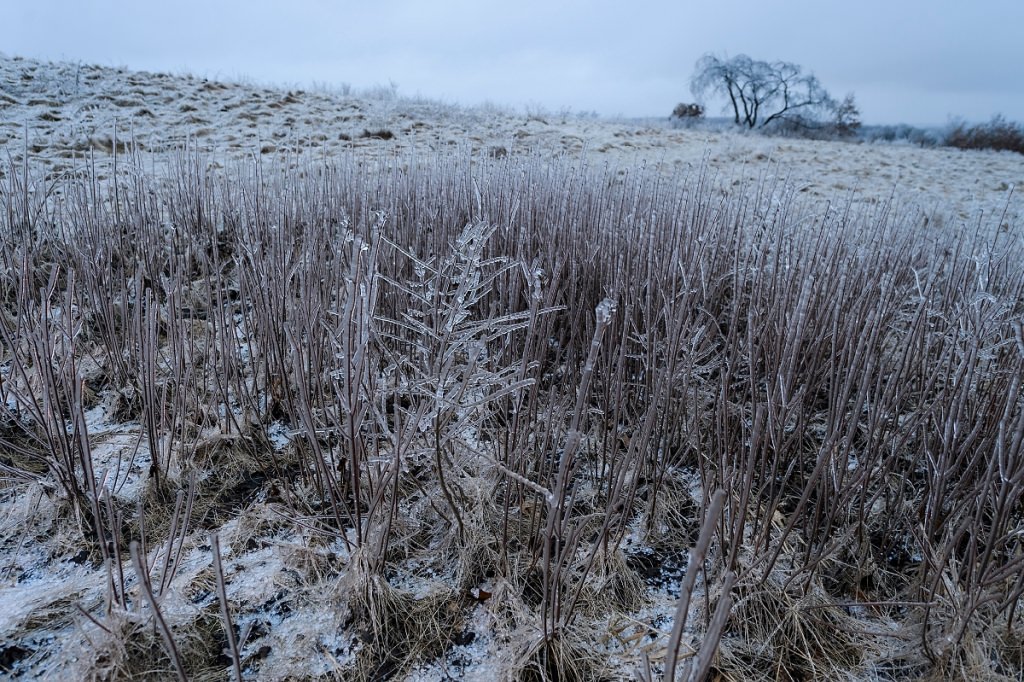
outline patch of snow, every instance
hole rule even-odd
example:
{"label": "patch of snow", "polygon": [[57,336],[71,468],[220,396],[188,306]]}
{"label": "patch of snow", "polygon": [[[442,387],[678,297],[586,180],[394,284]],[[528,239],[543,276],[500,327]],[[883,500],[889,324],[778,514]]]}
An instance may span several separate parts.
{"label": "patch of snow", "polygon": [[280,421],[275,421],[269,425],[267,432],[268,438],[275,451],[279,452],[285,449],[290,442],[294,439],[294,433],[289,429]]}

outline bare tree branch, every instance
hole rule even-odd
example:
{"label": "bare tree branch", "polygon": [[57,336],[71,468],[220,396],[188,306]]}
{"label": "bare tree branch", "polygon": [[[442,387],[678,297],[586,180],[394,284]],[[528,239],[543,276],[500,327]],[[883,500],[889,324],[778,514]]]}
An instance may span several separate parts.
{"label": "bare tree branch", "polygon": [[732,109],[734,124],[752,128],[782,125],[803,129],[823,129],[830,128],[845,134],[854,131],[859,124],[856,106],[850,94],[841,103],[834,100],[815,75],[804,73],[799,65],[782,61],[770,62],[755,60],[743,54],[730,58],[721,58],[709,53],[697,60],[690,90],[699,98],[709,96],[725,96],[728,100],[727,110]]}

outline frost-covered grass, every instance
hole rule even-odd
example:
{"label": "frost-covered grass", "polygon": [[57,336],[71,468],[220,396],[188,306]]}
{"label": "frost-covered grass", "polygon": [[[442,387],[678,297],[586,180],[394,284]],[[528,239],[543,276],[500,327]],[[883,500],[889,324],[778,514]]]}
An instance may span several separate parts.
{"label": "frost-covered grass", "polygon": [[1024,258],[1018,222],[987,218],[967,223],[889,201],[823,204],[775,177],[724,187],[708,168],[614,168],[546,154],[397,150],[370,158],[354,149],[331,154],[214,159],[193,148],[166,156],[136,150],[55,176],[29,156],[4,168],[0,195],[0,670],[23,677],[270,679],[615,679],[713,671],[723,679],[868,679],[973,677],[1019,680],[1022,668],[1020,608],[1024,582]]}

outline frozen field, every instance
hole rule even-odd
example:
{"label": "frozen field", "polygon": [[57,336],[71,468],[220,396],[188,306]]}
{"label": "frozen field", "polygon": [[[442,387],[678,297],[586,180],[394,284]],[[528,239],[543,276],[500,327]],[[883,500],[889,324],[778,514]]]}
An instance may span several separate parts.
{"label": "frozen field", "polygon": [[[299,90],[0,56],[0,674],[25,679],[255,679],[568,680],[657,678],[672,659],[723,680],[1022,678],[1024,563],[1024,197],[1024,155],[803,140],[604,120],[550,112],[458,107],[400,97],[392,91]],[[681,594],[691,598],[677,648],[669,645]],[[700,533],[711,498],[721,488],[725,506]],[[703,539],[706,562],[688,562],[688,551]]]}
{"label": "frozen field", "polygon": [[[343,89],[303,90],[218,82],[186,76],[138,72],[96,66],[5,58],[0,61],[0,78],[5,85],[0,97],[0,143],[17,159],[27,143],[31,156],[58,173],[72,168],[90,151],[109,155],[115,132],[123,144],[133,139],[142,150],[158,151],[190,144],[220,160],[246,158],[256,153],[273,156],[298,153],[331,154],[352,151],[371,157],[454,150],[493,154],[537,152],[587,159],[592,165],[628,168],[642,165],[663,170],[698,167],[704,164],[728,183],[755,182],[766,173],[779,174],[806,196],[844,202],[852,191],[863,201],[878,202],[894,195],[936,213],[950,213],[970,223],[980,214],[1001,213],[1007,206],[1007,191],[1024,183],[1024,160],[1019,154],[918,148],[910,145],[865,145],[674,129],[656,123],[648,126],[606,122],[567,113],[538,112],[518,113],[498,108],[471,109],[403,98],[384,86],[369,93],[343,95]],[[1011,218],[1017,219],[1020,202],[1013,202]],[[768,160],[780,163],[781,168],[768,168]]]}

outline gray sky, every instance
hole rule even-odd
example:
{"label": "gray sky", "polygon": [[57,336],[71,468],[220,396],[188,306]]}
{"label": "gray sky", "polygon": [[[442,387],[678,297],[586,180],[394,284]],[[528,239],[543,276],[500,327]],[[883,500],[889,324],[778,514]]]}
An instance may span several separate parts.
{"label": "gray sky", "polygon": [[[12,56],[75,61],[291,85],[348,83],[356,87],[397,84],[399,93],[468,104],[484,102],[626,116],[666,116],[677,102],[693,100],[688,87],[694,63],[704,52],[795,62],[815,73],[835,97],[854,91],[865,123],[943,124],[953,116],[982,121],[997,113],[1024,122],[1024,0],[674,0],[503,0],[289,0],[9,0],[0,23],[0,51]],[[717,114],[720,106],[713,102],[708,113]]]}

